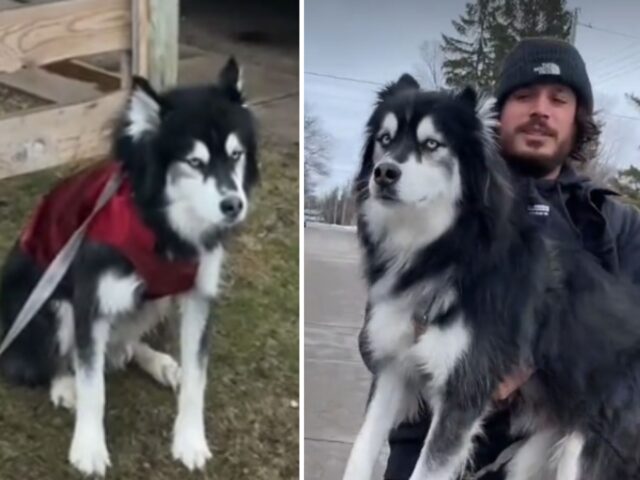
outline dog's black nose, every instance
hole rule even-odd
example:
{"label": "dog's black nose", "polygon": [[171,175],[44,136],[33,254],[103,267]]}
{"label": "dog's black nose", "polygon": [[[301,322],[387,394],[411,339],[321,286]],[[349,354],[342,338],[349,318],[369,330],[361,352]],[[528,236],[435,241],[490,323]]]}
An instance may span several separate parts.
{"label": "dog's black nose", "polygon": [[220,204],[220,208],[223,214],[230,220],[234,220],[239,214],[243,208],[243,204],[242,200],[239,196],[234,195],[226,197],[222,200]]}
{"label": "dog's black nose", "polygon": [[374,172],[374,180],[378,185],[383,187],[392,185],[397,182],[401,175],[401,172],[399,168],[396,164],[388,162],[383,163],[375,167]]}

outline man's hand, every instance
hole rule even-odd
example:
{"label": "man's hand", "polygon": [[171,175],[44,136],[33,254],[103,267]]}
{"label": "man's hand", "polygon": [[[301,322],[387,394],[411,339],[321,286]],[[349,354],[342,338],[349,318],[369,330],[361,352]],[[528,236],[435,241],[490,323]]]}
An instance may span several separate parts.
{"label": "man's hand", "polygon": [[507,376],[499,385],[493,394],[493,400],[499,403],[501,403],[509,400],[517,390],[529,380],[534,371],[531,367],[520,367],[519,368]]}

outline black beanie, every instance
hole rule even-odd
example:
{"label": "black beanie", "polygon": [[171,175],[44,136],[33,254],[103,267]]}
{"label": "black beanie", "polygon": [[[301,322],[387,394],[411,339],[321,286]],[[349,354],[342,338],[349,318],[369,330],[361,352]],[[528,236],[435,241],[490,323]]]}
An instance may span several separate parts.
{"label": "black beanie", "polygon": [[558,82],[572,88],[578,99],[578,103],[584,106],[589,113],[593,113],[593,95],[585,64],[580,54],[574,46],[562,40],[547,38],[528,38],[520,41],[507,55],[502,66],[495,93],[499,112],[510,93],[516,89],[524,86],[544,82]]}

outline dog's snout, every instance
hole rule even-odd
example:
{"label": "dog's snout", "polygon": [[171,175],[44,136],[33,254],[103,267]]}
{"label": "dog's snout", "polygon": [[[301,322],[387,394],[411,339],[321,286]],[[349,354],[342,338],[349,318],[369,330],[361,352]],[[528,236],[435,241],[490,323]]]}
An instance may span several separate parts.
{"label": "dog's snout", "polygon": [[397,182],[401,175],[401,172],[399,168],[396,164],[388,162],[383,163],[375,167],[374,172],[374,179],[377,184],[381,186],[390,186]]}
{"label": "dog's snout", "polygon": [[241,198],[237,195],[233,195],[225,198],[221,201],[220,205],[220,209],[227,219],[232,220],[236,219],[240,213],[243,207],[243,203]]}

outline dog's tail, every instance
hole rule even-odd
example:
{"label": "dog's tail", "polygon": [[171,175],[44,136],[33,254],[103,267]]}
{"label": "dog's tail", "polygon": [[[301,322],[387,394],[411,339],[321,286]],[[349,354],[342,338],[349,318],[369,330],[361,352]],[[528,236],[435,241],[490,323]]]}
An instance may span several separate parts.
{"label": "dog's tail", "polygon": [[[10,383],[28,386],[37,386],[49,384],[58,366],[57,342],[56,335],[58,320],[52,304],[48,301],[0,357],[0,374]],[[14,248],[7,258],[7,263],[4,267],[0,284],[0,334],[4,337],[21,309],[36,282],[39,275],[32,262],[21,253],[18,249]]]}
{"label": "dog's tail", "polygon": [[50,312],[40,312],[16,339],[0,358],[0,374],[10,383],[33,387],[49,384],[57,368],[56,352],[58,347],[53,340],[56,336],[52,329],[56,323],[55,316]]}

